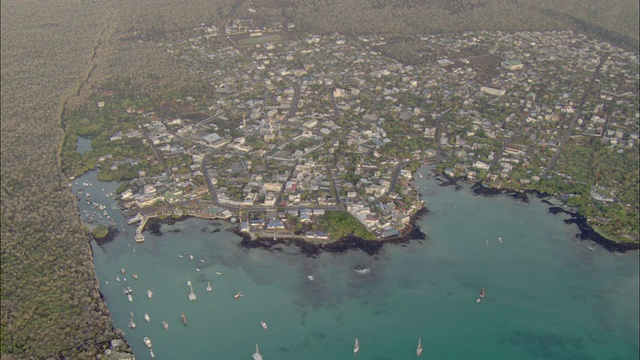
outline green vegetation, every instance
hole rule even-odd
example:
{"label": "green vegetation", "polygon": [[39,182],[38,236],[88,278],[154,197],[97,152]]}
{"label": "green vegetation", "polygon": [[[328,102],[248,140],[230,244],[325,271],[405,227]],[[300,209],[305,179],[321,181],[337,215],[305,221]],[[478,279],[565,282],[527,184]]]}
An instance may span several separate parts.
{"label": "green vegetation", "polygon": [[[141,115],[137,114],[138,110],[145,113],[151,110],[152,106],[147,98],[140,98],[136,95],[127,91],[105,99],[99,94],[92,96],[85,104],[70,111],[63,117],[63,125],[65,129],[65,140],[60,154],[63,172],[68,176],[78,176],[87,171],[99,167],[98,179],[102,181],[118,181],[135,179],[139,176],[138,171],[144,169],[149,176],[153,176],[162,172],[162,166],[150,164],[155,158],[151,147],[143,143],[143,137],[140,128],[147,120]],[[83,154],[77,153],[76,146],[78,136],[91,139],[92,149]],[[136,137],[125,137],[134,132],[138,132]],[[116,134],[120,135],[120,140],[111,140]],[[98,102],[104,102],[104,107],[98,108]],[[115,92],[113,90],[104,90],[103,93]]]}
{"label": "green vegetation", "polygon": [[326,211],[323,221],[321,221],[322,226],[328,229],[332,239],[337,240],[343,237],[351,235],[362,238],[366,240],[375,240],[375,236],[364,227],[358,220],[348,213],[343,211]]}
{"label": "green vegetation", "polygon": [[106,237],[109,233],[109,228],[103,224],[99,224],[92,230],[92,234],[94,238],[98,239],[102,239]]}
{"label": "green vegetation", "polygon": [[[532,189],[562,197],[565,193],[569,196],[568,203],[579,207],[579,213],[590,220],[590,224],[595,225],[600,233],[613,240],[627,242],[632,240],[620,234],[637,234],[640,230],[640,217],[637,207],[639,200],[638,186],[640,174],[636,171],[628,171],[637,168],[639,157],[638,152],[616,152],[597,141],[593,141],[586,146],[574,143],[568,143],[562,151],[558,170],[572,179],[556,177],[549,179],[542,179],[537,183],[531,184]],[[593,189],[613,202],[604,202],[593,199],[591,192]],[[598,185],[593,187],[587,184]],[[623,189],[618,191],[612,189]]]}

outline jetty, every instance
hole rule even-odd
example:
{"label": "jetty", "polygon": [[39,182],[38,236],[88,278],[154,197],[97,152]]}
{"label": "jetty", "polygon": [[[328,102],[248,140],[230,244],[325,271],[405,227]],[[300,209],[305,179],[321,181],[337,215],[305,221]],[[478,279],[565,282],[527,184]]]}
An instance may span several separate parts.
{"label": "jetty", "polygon": [[143,215],[141,216],[140,225],[137,227],[136,232],[135,239],[136,243],[139,243],[144,242],[145,239],[142,233],[147,222],[149,218],[149,216]]}

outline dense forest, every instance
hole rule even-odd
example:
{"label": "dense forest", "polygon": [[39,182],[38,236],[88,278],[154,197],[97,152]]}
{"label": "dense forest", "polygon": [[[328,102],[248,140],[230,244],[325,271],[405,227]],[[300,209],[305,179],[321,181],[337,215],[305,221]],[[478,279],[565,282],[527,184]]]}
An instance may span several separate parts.
{"label": "dense forest", "polygon": [[[108,1],[83,0],[69,1],[3,0],[1,4],[1,136],[1,284],[0,353],[3,359],[32,358],[94,358],[108,347],[109,340],[123,337],[113,326],[107,309],[100,296],[89,244],[90,234],[80,221],[75,199],[69,191],[68,180],[62,176],[60,154],[65,143],[61,120],[64,114],[82,105],[90,95],[108,84],[126,84],[154,100],[193,83],[196,78],[166,53],[158,49],[157,42],[182,36],[201,23],[223,25],[229,13],[236,10],[236,17],[252,16],[257,19],[285,21],[296,24],[296,31],[311,33],[330,33],[375,34],[398,40],[382,50],[412,60],[411,43],[416,35],[481,29],[505,31],[571,29],[589,33],[638,51],[638,3],[634,0],[552,1],[548,0],[269,0],[248,2],[229,0],[193,0],[185,3],[168,0]],[[257,12],[247,12],[251,5]]]}

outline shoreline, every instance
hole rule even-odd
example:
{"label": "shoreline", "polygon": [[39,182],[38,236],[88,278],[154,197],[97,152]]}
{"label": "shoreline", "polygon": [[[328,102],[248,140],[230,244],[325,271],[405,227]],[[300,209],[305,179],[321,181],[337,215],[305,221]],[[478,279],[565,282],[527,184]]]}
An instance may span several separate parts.
{"label": "shoreline", "polygon": [[[610,252],[618,252],[622,253],[640,249],[640,243],[630,243],[616,242],[605,237],[597,232],[588,224],[587,219],[576,211],[569,211],[567,207],[573,208],[549,194],[541,193],[536,190],[528,190],[498,189],[484,186],[481,181],[475,182],[471,182],[461,177],[453,178],[443,173],[438,175],[445,177],[446,181],[436,178],[442,182],[439,186],[456,186],[456,190],[463,188],[456,182],[461,181],[474,184],[469,189],[476,195],[487,197],[502,195],[506,195],[528,204],[529,200],[528,195],[533,195],[549,206],[548,211],[552,214],[564,213],[572,217],[564,220],[565,224],[577,224],[579,231],[575,236],[581,240],[590,240],[595,242]],[[554,204],[547,199],[555,199],[558,204]]]}
{"label": "shoreline", "polygon": [[[350,250],[361,250],[372,256],[377,255],[386,243],[394,244],[407,243],[413,240],[424,240],[428,238],[416,224],[416,221],[424,215],[428,214],[429,210],[424,206],[413,215],[402,234],[392,237],[373,240],[367,240],[354,236],[343,237],[335,241],[325,242],[315,242],[295,237],[284,237],[273,238],[264,236],[253,239],[250,234],[240,231],[239,226],[235,226],[226,230],[241,237],[240,246],[248,249],[253,248],[261,248],[273,251],[279,251],[278,245],[296,245],[302,254],[308,257],[317,257],[321,252],[334,253],[343,253]],[[451,177],[444,173],[435,174],[435,179],[440,182],[439,186],[454,186],[457,192],[464,188],[457,183],[461,181],[471,185],[469,189],[476,195],[487,197],[505,195],[524,203],[529,203],[529,196],[533,196],[549,206],[548,212],[552,214],[564,213],[572,217],[563,221],[567,224],[577,224],[579,231],[575,236],[581,240],[592,240],[610,252],[618,252],[622,253],[640,249],[640,244],[634,243],[621,243],[608,239],[595,231],[588,223],[586,218],[581,215],[571,207],[551,195],[533,190],[498,189],[484,186],[481,181],[471,182],[462,177]],[[194,215],[182,215],[178,217],[170,215],[164,218],[150,217],[144,229],[157,236],[162,236],[160,229],[162,224],[172,225],[177,222],[186,220],[193,217],[200,218]],[[209,220],[216,221],[216,219],[201,217]],[[102,244],[109,242],[103,240]],[[555,200],[555,204],[549,200]]]}
{"label": "shoreline", "polygon": [[[336,253],[342,253],[352,250],[361,250],[371,256],[378,255],[385,244],[404,244],[408,243],[412,240],[426,240],[428,238],[414,222],[429,212],[427,208],[423,207],[411,216],[409,223],[402,234],[387,238],[376,240],[367,240],[352,235],[338,239],[339,240],[324,243],[307,241],[297,237],[279,237],[275,239],[270,237],[259,237],[252,239],[251,235],[245,232],[240,231],[239,226],[235,226],[231,227],[226,230],[241,237],[240,246],[248,249],[255,248],[261,248],[272,251],[279,251],[278,245],[294,245],[298,247],[301,253],[309,257],[317,257],[321,252]],[[163,218],[153,217],[148,219],[147,223],[143,231],[146,230],[157,236],[162,236],[160,229],[162,224],[172,225],[178,222],[193,218],[200,218],[192,215],[182,215],[178,217],[170,216]],[[219,220],[206,218],[201,218],[216,222]],[[218,232],[220,228],[216,228],[211,232]]]}
{"label": "shoreline", "polygon": [[227,230],[243,238],[239,246],[249,249],[254,248],[260,248],[272,251],[279,251],[278,245],[289,245],[293,244],[299,248],[300,252],[308,257],[317,257],[321,252],[332,253],[344,253],[351,250],[361,250],[371,256],[377,256],[385,244],[406,244],[413,240],[419,241],[429,239],[414,222],[429,211],[424,207],[416,213],[411,219],[407,231],[403,234],[393,237],[376,240],[366,240],[356,236],[350,235],[337,240],[323,243],[316,243],[307,241],[299,238],[285,237],[278,238],[262,237],[252,239],[250,235],[241,231],[237,228]]}

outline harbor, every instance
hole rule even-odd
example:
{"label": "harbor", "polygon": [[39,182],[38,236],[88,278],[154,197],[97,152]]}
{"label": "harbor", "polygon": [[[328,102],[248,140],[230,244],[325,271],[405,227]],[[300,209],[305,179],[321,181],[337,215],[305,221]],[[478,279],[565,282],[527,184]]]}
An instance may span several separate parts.
{"label": "harbor", "polygon": [[[271,251],[241,247],[241,238],[229,231],[237,226],[227,221],[194,218],[160,226],[162,236],[146,230],[144,243],[135,243],[134,235],[140,224],[126,224],[131,219],[112,209],[104,195],[111,192],[107,185],[93,185],[92,200],[104,204],[120,232],[112,242],[100,246],[92,242],[97,276],[116,327],[122,330],[139,360],[151,357],[143,338],[150,338],[155,359],[202,358],[251,358],[257,344],[264,359],[352,359],[355,338],[359,339],[358,357],[415,358],[417,340],[421,338],[422,358],[466,358],[483,351],[494,359],[537,359],[544,350],[553,357],[609,357],[634,358],[638,349],[628,345],[637,334],[637,325],[629,320],[637,317],[637,271],[633,254],[613,255],[594,244],[575,241],[576,227],[563,224],[564,214],[550,215],[546,205],[532,200],[527,206],[508,197],[483,198],[475,196],[468,189],[454,190],[425,177],[419,185],[431,213],[417,222],[429,239],[384,248],[377,257],[357,250],[339,254],[323,253],[314,258],[300,256],[297,248],[281,244]],[[605,314],[612,331],[601,333]],[[131,286],[132,303],[121,291]],[[482,287],[487,292],[480,303],[475,302]],[[127,327],[132,311],[136,329]],[[557,341],[577,346],[558,347]],[[182,323],[181,313],[189,320],[187,326]],[[197,298],[190,302],[191,286]],[[147,296],[147,289],[153,289],[152,299]],[[459,219],[465,219],[465,227],[459,226]]]}

